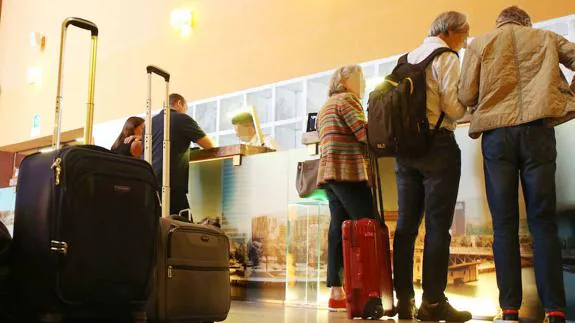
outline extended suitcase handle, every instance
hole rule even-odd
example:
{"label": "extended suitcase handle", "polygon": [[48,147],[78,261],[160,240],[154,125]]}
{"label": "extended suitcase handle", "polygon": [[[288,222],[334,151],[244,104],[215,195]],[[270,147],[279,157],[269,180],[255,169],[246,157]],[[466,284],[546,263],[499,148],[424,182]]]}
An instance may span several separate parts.
{"label": "extended suitcase handle", "polygon": [[144,148],[144,158],[148,163],[152,164],[152,135],[153,131],[152,112],[151,110],[152,104],[151,96],[152,92],[152,74],[156,74],[164,78],[166,84],[165,93],[165,98],[163,106],[164,121],[163,142],[163,158],[162,167],[163,171],[162,178],[162,197],[161,201],[162,213],[162,217],[169,217],[170,213],[170,128],[170,115],[169,94],[169,84],[170,74],[167,72],[153,65],[148,65],[146,68],[148,79],[148,97],[146,103],[146,110]]}
{"label": "extended suitcase handle", "polygon": [[90,31],[92,36],[98,36],[98,27],[92,22],[85,19],[74,17],[70,17],[66,19],[65,18],[64,24],[66,29],[69,25],[72,25],[82,29],[88,30]]}
{"label": "extended suitcase handle", "polygon": [[58,73],[57,89],[54,126],[52,140],[52,148],[56,150],[60,150],[61,140],[61,119],[62,117],[61,108],[63,100],[63,80],[64,58],[64,51],[66,44],[67,29],[70,24],[82,29],[89,30],[91,34],[90,67],[89,72],[88,98],[87,102],[83,144],[93,144],[92,136],[93,128],[94,104],[96,62],[98,31],[97,26],[92,22],[81,18],[69,17],[63,21],[61,29],[61,34],[60,51]]}
{"label": "extended suitcase handle", "polygon": [[154,73],[162,77],[163,77],[166,82],[169,82],[170,78],[170,74],[167,72],[157,67],[152,65],[148,65],[146,68],[148,74]]}

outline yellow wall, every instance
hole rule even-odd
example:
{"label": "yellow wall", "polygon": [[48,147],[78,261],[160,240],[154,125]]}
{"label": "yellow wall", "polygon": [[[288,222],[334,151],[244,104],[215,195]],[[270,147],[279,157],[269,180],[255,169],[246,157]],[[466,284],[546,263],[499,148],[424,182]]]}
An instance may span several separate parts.
{"label": "yellow wall", "polygon": [[[55,102],[60,23],[66,16],[79,16],[94,21],[100,28],[96,93],[96,122],[103,121],[143,112],[146,98],[146,81],[145,66],[152,63],[167,69],[173,76],[172,90],[180,92],[190,100],[199,99],[334,68],[343,64],[367,61],[400,53],[416,46],[426,34],[430,22],[439,12],[449,9],[459,10],[468,14],[474,34],[489,31],[498,12],[511,2],[507,0],[253,0],[62,0],[55,1],[34,0],[6,0],[3,4],[0,28],[0,145],[29,139],[33,113],[41,114],[41,134],[50,134]],[[83,31],[74,30],[69,33],[64,92],[64,129],[82,126],[87,92],[86,87],[89,38]],[[513,0],[514,4],[524,7],[538,21],[575,13],[575,0]],[[186,40],[169,28],[170,10],[186,5],[196,11],[196,30]],[[43,84],[37,88],[26,84],[26,71],[28,67],[38,65],[44,70]],[[29,32],[44,32],[47,37],[46,49],[42,54],[29,46]],[[161,82],[155,82],[155,106],[161,102]]]}

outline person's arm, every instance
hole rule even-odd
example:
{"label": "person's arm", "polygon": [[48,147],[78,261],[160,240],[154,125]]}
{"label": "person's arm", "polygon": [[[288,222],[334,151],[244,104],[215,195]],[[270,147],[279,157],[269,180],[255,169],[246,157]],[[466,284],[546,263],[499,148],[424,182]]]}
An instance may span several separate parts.
{"label": "person's arm", "polygon": [[467,107],[471,107],[473,112],[478,103],[479,97],[479,88],[481,64],[481,59],[473,47],[470,45],[468,49],[466,50],[460,79],[459,81],[458,96],[460,102]]}
{"label": "person's arm", "polygon": [[199,145],[201,148],[206,149],[214,148],[216,146],[214,141],[209,136],[206,135],[194,142]]}
{"label": "person's arm", "polygon": [[457,87],[460,75],[460,62],[458,56],[454,53],[449,52],[441,55],[437,58],[433,65],[437,72],[440,98],[440,108],[448,118],[455,121],[461,118],[465,113],[465,107],[458,101],[458,87]]}
{"label": "person's arm", "polygon": [[575,72],[575,43],[569,41],[565,38],[557,34],[553,33],[557,40],[557,45],[559,56],[559,62],[569,69]]}
{"label": "person's arm", "polygon": [[138,140],[134,140],[131,145],[130,148],[130,152],[132,156],[136,158],[140,158],[142,154],[143,150],[143,148],[142,141]]}
{"label": "person's arm", "polygon": [[182,123],[181,121],[180,131],[182,131],[184,138],[190,142],[194,142],[204,149],[209,149],[215,147],[214,141],[204,132],[193,118],[186,114],[180,114]]}
{"label": "person's arm", "polygon": [[363,143],[367,143],[366,120],[364,112],[362,107],[360,101],[350,94],[346,94],[343,98],[343,102],[338,105],[338,110],[345,122],[352,131],[358,141]]}

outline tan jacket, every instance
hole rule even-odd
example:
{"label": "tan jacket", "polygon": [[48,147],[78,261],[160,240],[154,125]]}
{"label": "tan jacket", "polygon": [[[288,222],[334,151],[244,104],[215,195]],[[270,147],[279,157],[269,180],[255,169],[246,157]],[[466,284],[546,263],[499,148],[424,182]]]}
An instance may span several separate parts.
{"label": "tan jacket", "polygon": [[465,105],[473,109],[469,134],[471,138],[478,138],[482,132],[498,128],[523,124],[534,120],[543,119],[546,125],[551,127],[575,118],[575,96],[559,67],[560,63],[570,69],[575,71],[575,44],[553,32],[526,27],[513,23],[505,23],[488,33],[473,40],[465,54],[459,86],[459,100]]}

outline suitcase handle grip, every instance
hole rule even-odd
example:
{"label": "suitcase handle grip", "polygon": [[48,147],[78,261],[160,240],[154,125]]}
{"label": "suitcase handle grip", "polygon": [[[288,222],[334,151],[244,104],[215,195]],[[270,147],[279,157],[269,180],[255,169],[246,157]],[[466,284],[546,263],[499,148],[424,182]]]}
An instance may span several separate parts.
{"label": "suitcase handle grip", "polygon": [[146,68],[148,74],[154,73],[162,77],[163,77],[166,82],[169,82],[170,76],[171,75],[167,72],[157,67],[152,65],[148,65]]}
{"label": "suitcase handle grip", "polygon": [[70,25],[72,25],[82,29],[88,30],[90,31],[92,36],[98,36],[98,27],[92,22],[85,19],[73,17],[70,17],[65,20],[64,24],[66,28]]}

